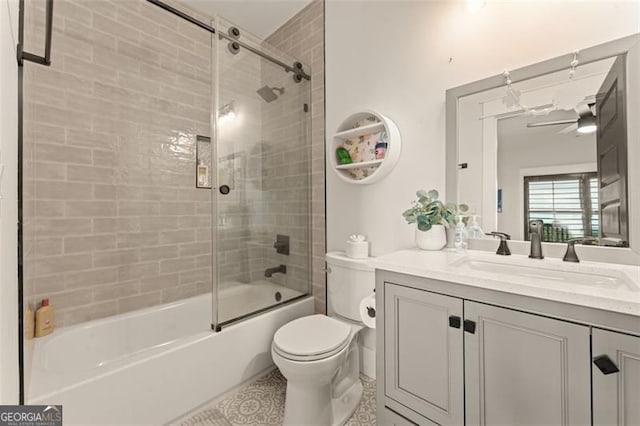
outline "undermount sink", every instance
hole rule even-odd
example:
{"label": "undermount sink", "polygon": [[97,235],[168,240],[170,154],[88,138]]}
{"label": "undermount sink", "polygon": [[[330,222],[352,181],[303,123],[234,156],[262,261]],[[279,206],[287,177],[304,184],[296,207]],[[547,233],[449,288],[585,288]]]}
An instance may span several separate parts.
{"label": "undermount sink", "polygon": [[[551,260],[545,260],[523,259],[507,257],[502,258],[496,255],[496,260],[483,255],[481,256],[466,256],[451,263],[454,266],[474,271],[538,280],[550,283],[580,285],[603,288],[638,291],[640,288],[621,271],[602,267],[585,266],[573,264],[563,265]],[[585,269],[580,272],[579,268]]]}

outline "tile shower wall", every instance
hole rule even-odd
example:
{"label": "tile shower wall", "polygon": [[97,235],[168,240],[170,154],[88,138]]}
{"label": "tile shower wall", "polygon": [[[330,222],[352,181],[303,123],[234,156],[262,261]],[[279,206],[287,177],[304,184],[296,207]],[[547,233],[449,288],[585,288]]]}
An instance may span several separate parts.
{"label": "tile shower wall", "polygon": [[312,117],[311,138],[312,142],[311,155],[311,186],[312,250],[312,271],[313,293],[315,300],[316,312],[322,313],[326,312],[325,233],[325,197],[324,142],[325,138],[324,121],[324,0],[314,0],[306,7],[271,35],[266,41],[270,45],[310,65],[313,74],[311,82],[311,111]]}
{"label": "tile shower wall", "polygon": [[[206,32],[142,0],[116,1],[98,0],[88,1],[56,0],[55,9],[52,66],[48,68],[30,64],[25,65],[24,145],[25,293],[30,306],[43,297],[50,297],[58,312],[57,326],[64,326],[166,302],[210,291],[212,271],[211,238],[211,191],[195,188],[195,135],[209,135],[211,104],[211,38]],[[28,25],[33,35],[30,46],[39,41],[38,29],[43,25],[42,15],[35,14]]]}

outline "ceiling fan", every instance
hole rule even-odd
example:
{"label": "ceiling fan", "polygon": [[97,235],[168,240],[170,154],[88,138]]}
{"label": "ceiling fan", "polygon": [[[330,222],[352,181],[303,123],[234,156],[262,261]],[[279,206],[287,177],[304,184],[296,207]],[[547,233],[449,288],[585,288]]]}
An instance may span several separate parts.
{"label": "ceiling fan", "polygon": [[526,127],[530,128],[568,124],[570,125],[557,132],[560,133],[568,133],[574,131],[582,134],[586,134],[595,132],[597,128],[594,109],[595,107],[595,103],[586,103],[584,102],[577,105],[574,110],[578,115],[578,117],[573,119],[566,119],[532,123],[528,123]]}

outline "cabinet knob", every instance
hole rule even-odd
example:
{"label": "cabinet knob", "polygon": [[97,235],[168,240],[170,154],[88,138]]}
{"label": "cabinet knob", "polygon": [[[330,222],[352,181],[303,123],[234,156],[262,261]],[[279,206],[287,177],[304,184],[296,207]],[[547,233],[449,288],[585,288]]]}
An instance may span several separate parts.
{"label": "cabinet knob", "polygon": [[463,328],[465,332],[467,332],[471,334],[474,334],[476,329],[476,324],[474,321],[470,320],[464,320],[464,324]]}
{"label": "cabinet knob", "polygon": [[602,355],[594,358],[593,362],[604,375],[607,375],[619,372],[618,368],[612,360],[606,355]]}
{"label": "cabinet knob", "polygon": [[449,326],[453,328],[458,328],[458,330],[461,326],[461,318],[458,316],[449,316]]}

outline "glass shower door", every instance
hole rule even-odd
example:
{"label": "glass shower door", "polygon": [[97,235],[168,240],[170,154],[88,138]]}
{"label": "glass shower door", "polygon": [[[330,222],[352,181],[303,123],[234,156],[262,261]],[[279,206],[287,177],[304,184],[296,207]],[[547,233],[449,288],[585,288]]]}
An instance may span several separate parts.
{"label": "glass shower door", "polygon": [[[215,150],[217,182],[214,186],[217,218],[216,247],[217,280],[214,284],[214,324],[223,325],[309,294],[311,282],[310,209],[310,139],[309,134],[311,115],[309,108],[310,80],[295,81],[293,73],[243,47],[236,51],[229,40],[218,39],[216,51],[218,67],[216,139]],[[245,31],[241,31],[240,41],[263,52],[268,48]],[[292,66],[295,60],[272,49],[267,53]],[[229,23],[219,19],[215,27],[228,34]]]}

